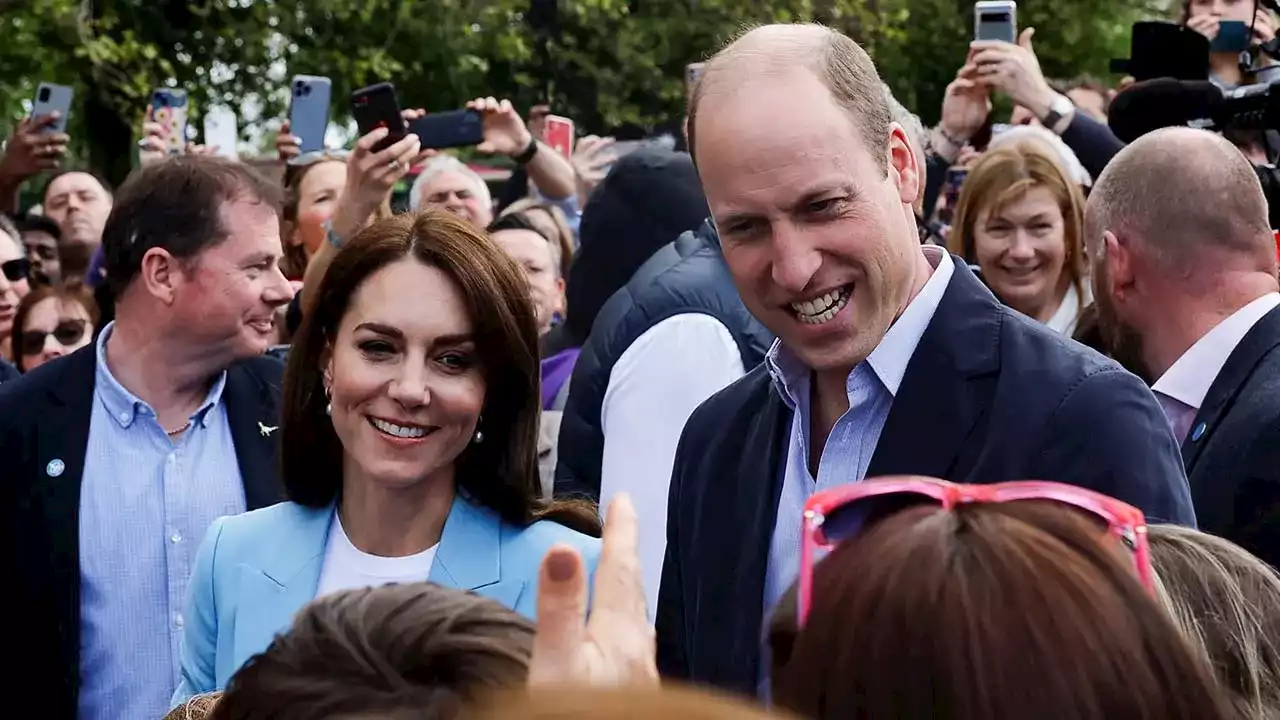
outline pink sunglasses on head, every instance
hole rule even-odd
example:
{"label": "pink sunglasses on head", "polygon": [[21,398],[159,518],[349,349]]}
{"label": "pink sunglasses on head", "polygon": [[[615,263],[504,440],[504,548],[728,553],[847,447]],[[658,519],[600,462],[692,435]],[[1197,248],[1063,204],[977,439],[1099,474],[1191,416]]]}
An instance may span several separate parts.
{"label": "pink sunglasses on head", "polygon": [[982,485],[968,485],[921,477],[892,477],[849,484],[814,494],[806,504],[803,517],[803,533],[797,609],[799,626],[803,627],[811,606],[815,557],[818,550],[829,550],[860,532],[868,519],[883,517],[872,510],[883,509],[882,501],[896,499],[910,505],[931,501],[949,510],[966,503],[998,503],[1037,500],[1045,500],[1065,504],[1096,517],[1107,525],[1108,531],[1133,553],[1138,576],[1145,588],[1154,593],[1146,520],[1142,511],[1118,500],[1084,488],[1054,482],[1024,481]]}

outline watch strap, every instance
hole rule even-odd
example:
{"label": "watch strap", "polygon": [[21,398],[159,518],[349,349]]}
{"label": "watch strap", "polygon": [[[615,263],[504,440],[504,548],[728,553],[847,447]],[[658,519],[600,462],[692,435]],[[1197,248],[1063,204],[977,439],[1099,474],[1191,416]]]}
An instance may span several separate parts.
{"label": "watch strap", "polygon": [[531,137],[530,142],[522,152],[513,158],[515,164],[523,166],[530,162],[538,152],[538,143],[536,138]]}

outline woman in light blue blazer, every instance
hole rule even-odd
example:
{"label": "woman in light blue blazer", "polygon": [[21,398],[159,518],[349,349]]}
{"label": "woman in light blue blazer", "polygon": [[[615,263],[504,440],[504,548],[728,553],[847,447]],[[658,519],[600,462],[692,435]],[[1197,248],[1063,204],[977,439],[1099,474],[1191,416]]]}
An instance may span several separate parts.
{"label": "woman in light blue blazer", "polygon": [[236,670],[290,626],[294,614],[314,597],[343,589],[424,580],[489,596],[530,617],[534,614],[540,561],[551,546],[563,542],[580,550],[592,568],[599,552],[599,520],[594,505],[578,501],[542,501],[536,460],[540,406],[538,333],[527,284],[519,268],[490,240],[450,214],[437,212],[378,221],[357,234],[331,261],[300,329],[288,360],[280,431],[283,482],[290,501],[214,523],[200,547],[189,589],[182,650],[182,676],[173,701],[223,688]]}

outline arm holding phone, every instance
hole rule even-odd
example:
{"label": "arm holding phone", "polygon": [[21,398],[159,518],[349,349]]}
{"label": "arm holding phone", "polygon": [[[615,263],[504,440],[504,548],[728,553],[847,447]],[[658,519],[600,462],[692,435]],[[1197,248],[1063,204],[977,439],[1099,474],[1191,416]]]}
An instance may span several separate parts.
{"label": "arm holding phone", "polygon": [[[499,101],[492,97],[475,99],[467,104],[467,108],[481,114],[484,130],[484,140],[476,148],[485,153],[507,155],[522,164],[538,192],[549,201],[560,201],[574,197],[577,189],[573,167],[568,160],[551,148],[536,140],[512,105],[508,100]],[[533,147],[532,156],[524,157]]]}
{"label": "arm holding phone", "polygon": [[[417,135],[409,134],[388,147],[375,152],[373,148],[391,132],[385,127],[380,127],[361,137],[356,144],[347,160],[347,175],[346,184],[329,223],[331,234],[344,240],[351,238],[366,226],[386,200],[396,183],[417,163],[421,161],[423,153]],[[309,262],[304,278],[304,292],[317,286],[337,248],[328,243],[323,243]],[[404,111],[405,120],[416,119],[423,111]]]}
{"label": "arm holding phone", "polygon": [[65,133],[52,130],[61,117],[58,112],[21,119],[17,124],[0,158],[0,212],[16,214],[18,207],[18,194],[22,184],[29,178],[44,171],[57,169],[66,153],[70,137]]}

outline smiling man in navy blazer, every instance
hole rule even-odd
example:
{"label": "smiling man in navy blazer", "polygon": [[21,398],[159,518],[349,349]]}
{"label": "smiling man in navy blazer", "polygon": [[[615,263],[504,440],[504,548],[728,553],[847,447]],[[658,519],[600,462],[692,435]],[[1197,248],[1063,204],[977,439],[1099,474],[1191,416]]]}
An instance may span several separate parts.
{"label": "smiling man in navy blazer", "polygon": [[708,63],[690,104],[689,139],[731,273],[747,308],[779,337],[764,364],[702,405],[685,425],[670,489],[667,551],[657,614],[658,662],[663,674],[752,694],[767,688],[761,657],[764,617],[798,574],[802,507],[812,491],[877,476],[916,474],[974,483],[1040,478],[1085,486],[1136,505],[1156,520],[1195,523],[1177,445],[1149,388],[1111,361],[1002,306],[970,271],[940,248],[919,245],[912,207],[924,180],[902,127],[890,122],[882,86],[869,56],[846,36],[815,25],[774,25],[751,30]]}
{"label": "smiling man in navy blazer", "polygon": [[183,157],[140,169],[122,188],[103,235],[108,278],[117,301],[117,316],[93,345],[0,387],[0,443],[5,543],[0,549],[0,573],[9,580],[8,606],[14,613],[7,640],[22,656],[7,673],[11,686],[41,700],[47,716],[57,718],[138,718],[163,716],[178,678],[185,592],[200,540],[215,518],[271,504],[280,499],[275,446],[283,365],[261,356],[270,342],[274,310],[289,301],[290,287],[279,270],[278,189],[246,166],[213,158]]}

